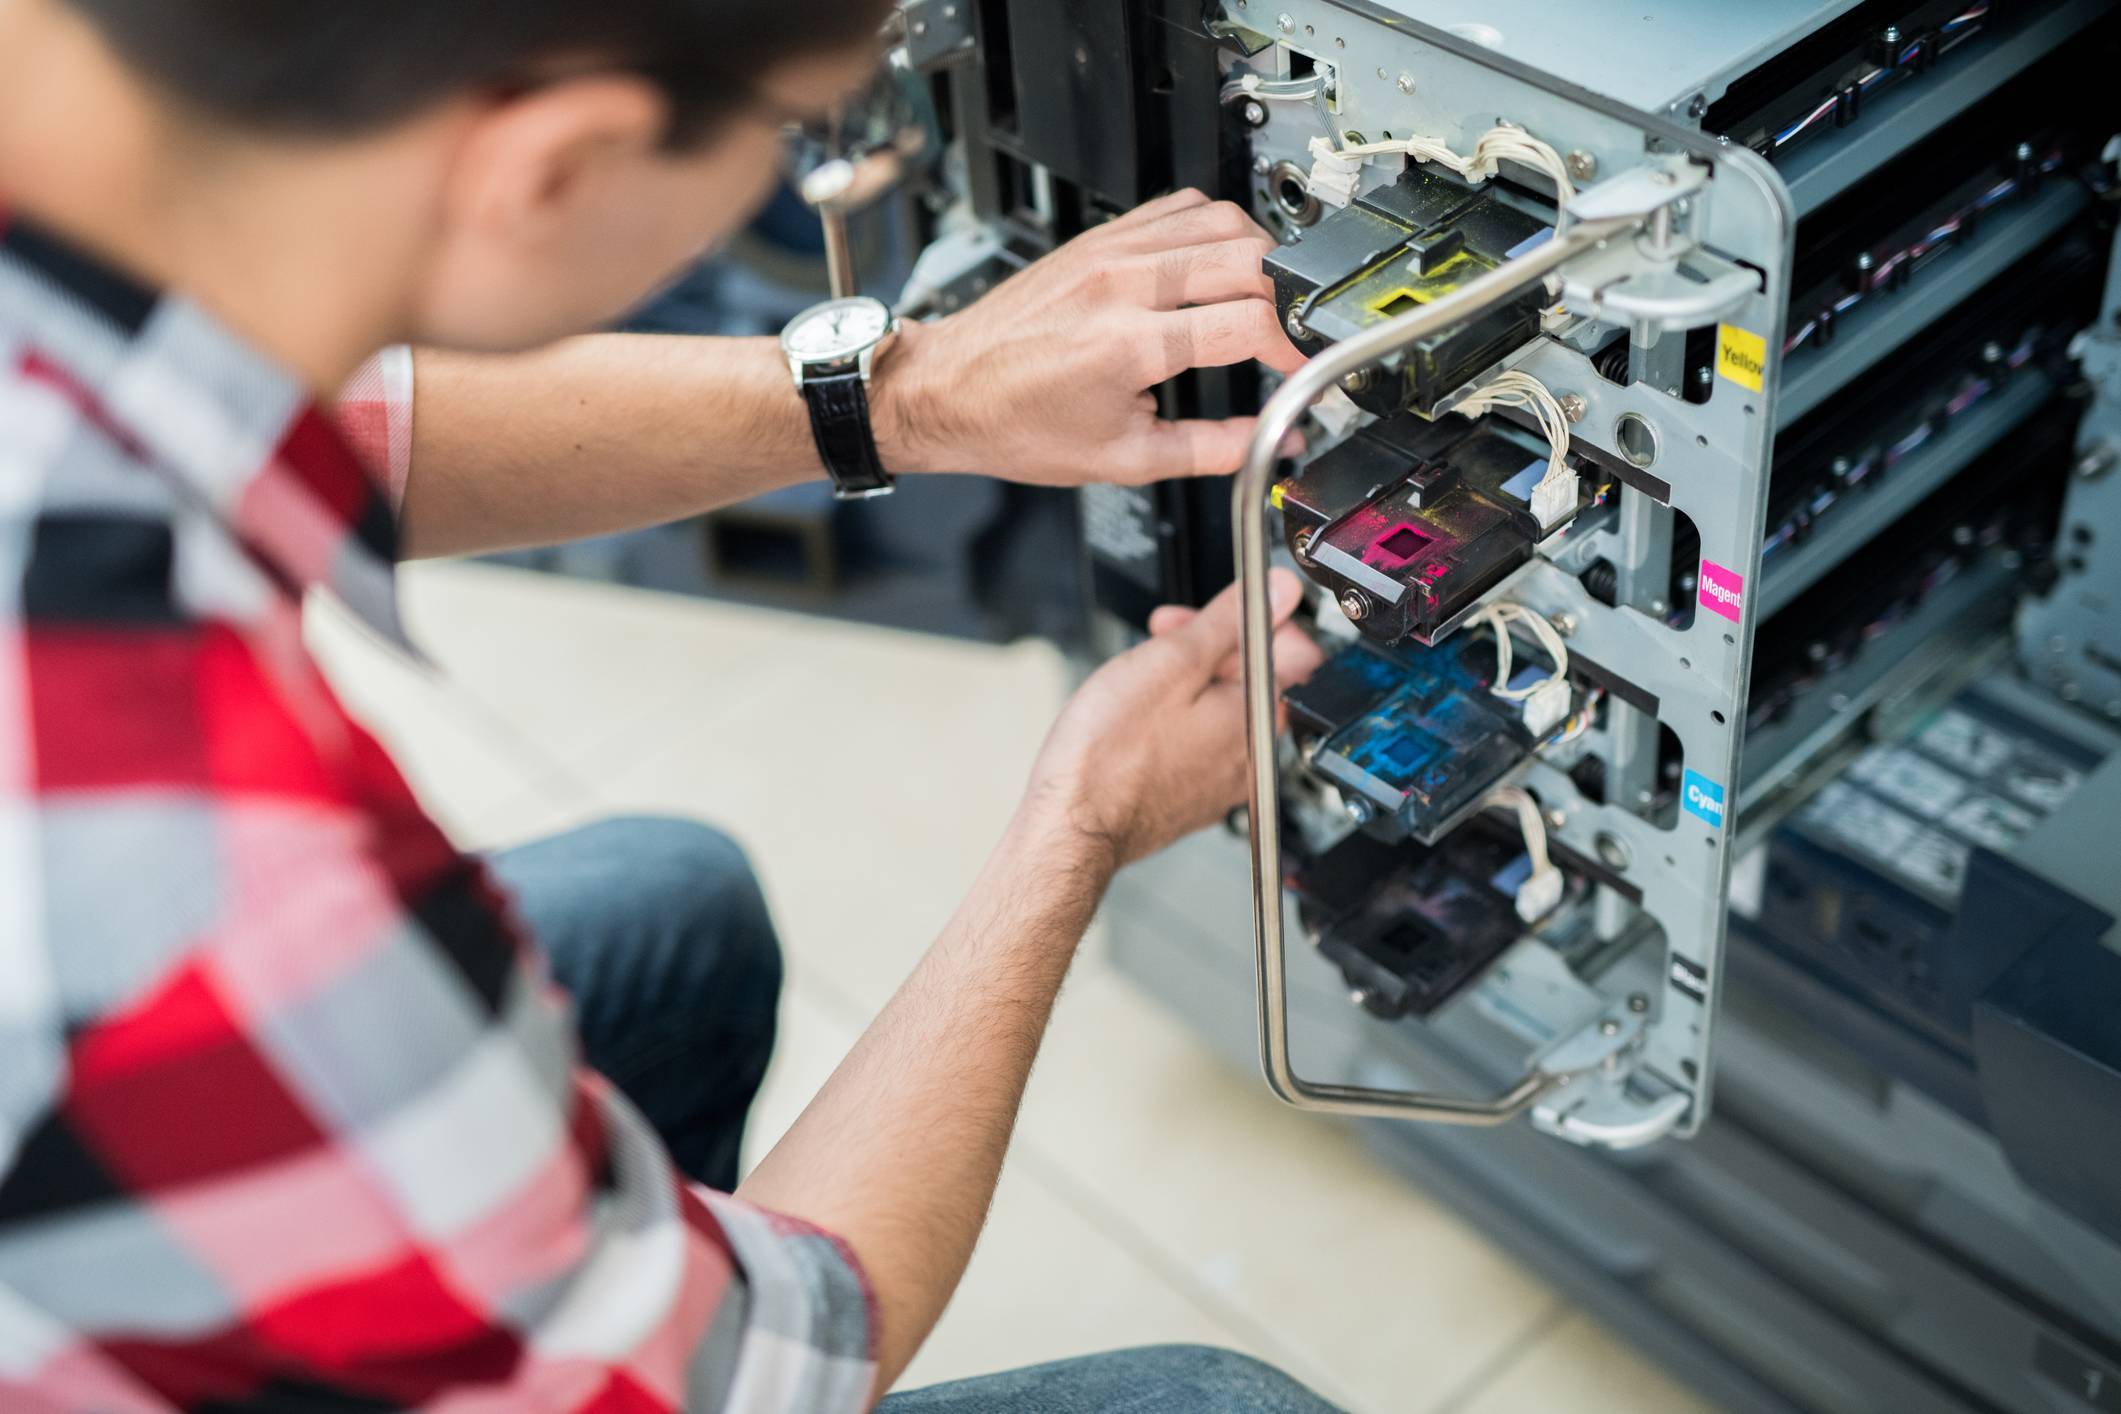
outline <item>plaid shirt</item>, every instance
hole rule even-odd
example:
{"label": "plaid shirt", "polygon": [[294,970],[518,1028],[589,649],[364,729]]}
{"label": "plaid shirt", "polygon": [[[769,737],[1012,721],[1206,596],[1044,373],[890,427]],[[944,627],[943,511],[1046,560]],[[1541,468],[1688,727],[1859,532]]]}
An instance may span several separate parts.
{"label": "plaid shirt", "polygon": [[602,1078],[581,1068],[567,1007],[478,862],[458,853],[428,821],[374,741],[343,713],[300,645],[300,597],[325,584],[386,637],[400,640],[393,595],[394,519],[387,500],[338,430],[290,378],[184,300],[143,289],[0,211],[0,1408],[19,1409],[858,1409],[873,1379],[869,1295],[850,1254],[828,1235],[682,1182],[647,1125]]}

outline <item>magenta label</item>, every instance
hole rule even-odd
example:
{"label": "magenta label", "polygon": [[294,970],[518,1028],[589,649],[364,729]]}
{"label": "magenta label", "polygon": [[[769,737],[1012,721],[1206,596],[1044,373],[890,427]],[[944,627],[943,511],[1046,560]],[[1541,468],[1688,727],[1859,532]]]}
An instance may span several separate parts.
{"label": "magenta label", "polygon": [[1734,622],[1742,620],[1744,605],[1744,578],[1733,571],[1704,559],[1701,564],[1699,578],[1699,601],[1702,606]]}

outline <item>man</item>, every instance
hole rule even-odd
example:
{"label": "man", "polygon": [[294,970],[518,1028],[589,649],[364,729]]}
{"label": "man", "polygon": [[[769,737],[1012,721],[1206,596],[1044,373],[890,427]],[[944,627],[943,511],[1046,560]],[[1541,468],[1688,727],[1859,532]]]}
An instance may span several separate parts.
{"label": "man", "polygon": [[[661,830],[549,845],[503,861],[509,892],[440,837],[373,742],[343,714],[300,647],[300,596],[322,585],[395,640],[391,559],[552,540],[688,514],[837,464],[849,441],[807,413],[773,344],[582,340],[516,359],[421,354],[415,424],[382,422],[406,469],[401,516],[314,401],[385,345],[522,350],[610,319],[745,214],[773,180],[779,132],[861,81],[878,13],[855,0],[518,0],[502,15],[476,0],[0,0],[0,1404],[10,1409],[849,1409],[890,1388],[940,1314],[976,1238],[1053,994],[1113,870],[1218,817],[1241,795],[1234,601],[1161,615],[1156,639],[1095,674],[1053,727],[1016,817],[956,918],[814,1103],[732,1197],[687,1183],[675,1168],[733,1178],[732,1118],[684,1091],[743,1100],[754,1083],[707,1044],[761,1048],[712,1016],[660,1007],[660,978],[696,973],[705,932],[765,933],[755,892],[685,897],[706,852]],[[1188,366],[1256,358],[1290,366],[1258,268],[1262,240],[1234,209],[1180,193],[1112,223],[876,362],[863,429],[888,471],[983,466],[1042,481],[1228,471],[1249,428],[1156,422],[1145,389]],[[910,1395],[904,1409],[1317,1408],[1316,1400],[1260,1366],[1205,1352],[1145,1352]],[[549,933],[593,1063],[608,1059],[655,1121],[580,1058],[573,1014],[537,943]],[[753,949],[754,977],[720,979],[737,1010],[772,992],[772,956]],[[1308,672],[1316,653],[1291,629],[1278,646],[1285,674]]]}

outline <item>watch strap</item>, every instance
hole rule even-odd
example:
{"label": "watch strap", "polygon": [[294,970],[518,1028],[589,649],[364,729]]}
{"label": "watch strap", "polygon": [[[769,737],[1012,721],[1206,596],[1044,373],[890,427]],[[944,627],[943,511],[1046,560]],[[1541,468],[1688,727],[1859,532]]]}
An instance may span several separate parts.
{"label": "watch strap", "polygon": [[860,498],[891,490],[895,481],[885,469],[874,442],[866,382],[858,368],[839,373],[806,375],[801,384],[816,447],[840,498]]}

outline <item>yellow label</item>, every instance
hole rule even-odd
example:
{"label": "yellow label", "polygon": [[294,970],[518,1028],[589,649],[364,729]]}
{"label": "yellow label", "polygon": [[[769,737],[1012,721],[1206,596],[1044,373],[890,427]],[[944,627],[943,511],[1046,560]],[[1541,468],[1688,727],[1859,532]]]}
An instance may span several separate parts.
{"label": "yellow label", "polygon": [[1285,494],[1285,483],[1277,483],[1270,489],[1270,503],[1273,508],[1278,510],[1282,508]]}
{"label": "yellow label", "polygon": [[1763,390],[1767,356],[1766,342],[1762,336],[1729,324],[1720,324],[1718,330],[1717,353],[1717,371],[1719,375],[1745,388],[1757,393]]}

